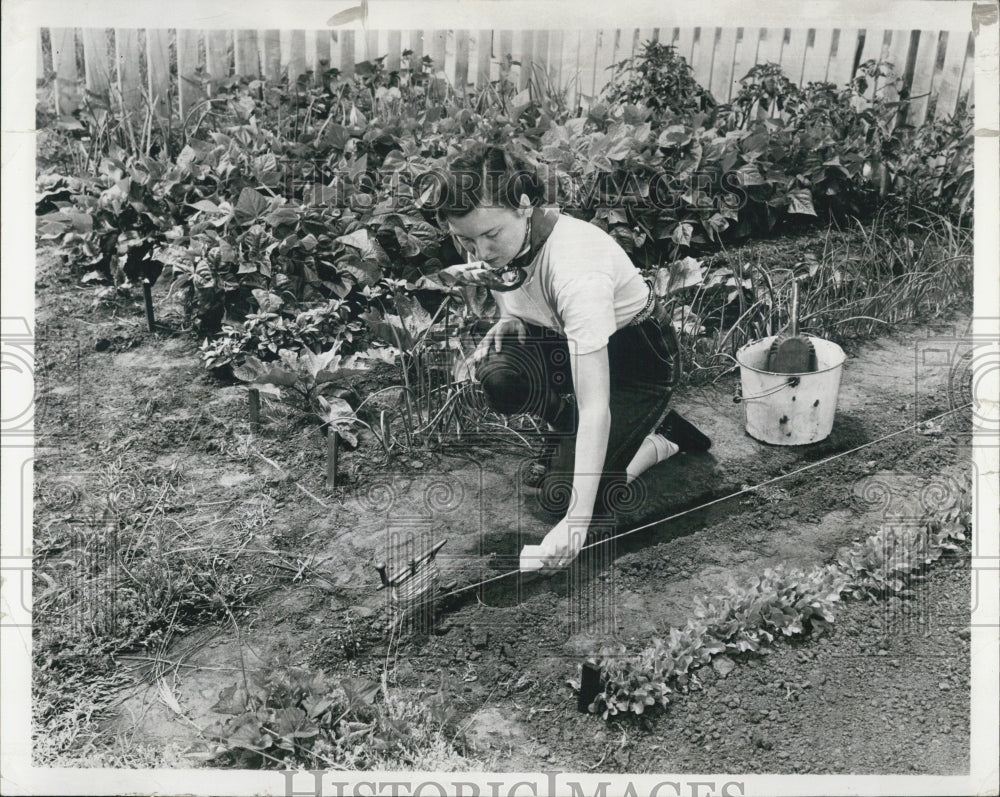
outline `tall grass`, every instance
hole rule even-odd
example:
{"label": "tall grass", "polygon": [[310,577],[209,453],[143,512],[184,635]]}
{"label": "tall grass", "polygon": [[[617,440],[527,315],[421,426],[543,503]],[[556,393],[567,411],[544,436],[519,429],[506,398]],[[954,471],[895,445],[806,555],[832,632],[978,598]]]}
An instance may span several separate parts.
{"label": "tall grass", "polygon": [[[812,240],[803,238],[803,247],[796,253],[796,242],[782,246],[779,256],[768,243],[722,253],[712,260],[707,275],[722,264],[733,272],[731,293],[700,289],[690,298],[689,311],[706,323],[707,333],[680,335],[687,375],[696,382],[714,379],[735,367],[735,354],[743,344],[779,333],[789,323],[791,282],[795,278],[800,284],[799,331],[841,343],[857,342],[889,332],[902,323],[938,318],[972,300],[972,231],[958,226],[942,215],[922,215],[920,220],[897,219],[885,210],[867,224],[855,220],[848,229],[827,228],[819,255],[809,251]],[[795,262],[773,262],[776,256],[787,257],[790,252],[796,256]]]}

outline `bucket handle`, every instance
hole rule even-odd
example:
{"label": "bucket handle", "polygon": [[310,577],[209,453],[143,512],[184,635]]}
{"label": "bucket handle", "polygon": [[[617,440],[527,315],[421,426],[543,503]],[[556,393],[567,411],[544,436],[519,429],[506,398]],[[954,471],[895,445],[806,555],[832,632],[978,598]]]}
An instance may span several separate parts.
{"label": "bucket handle", "polygon": [[762,393],[752,396],[743,396],[741,392],[743,387],[737,385],[737,391],[733,398],[734,403],[748,402],[760,399],[764,397],[772,395],[786,388],[793,388],[798,386],[801,380],[799,376],[790,376],[785,382]]}

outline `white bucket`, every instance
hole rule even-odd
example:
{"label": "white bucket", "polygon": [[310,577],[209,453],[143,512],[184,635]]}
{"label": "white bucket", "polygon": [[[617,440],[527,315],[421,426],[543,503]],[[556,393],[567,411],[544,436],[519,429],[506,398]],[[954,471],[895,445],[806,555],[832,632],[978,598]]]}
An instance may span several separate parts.
{"label": "white bucket", "polygon": [[808,335],[815,348],[817,371],[798,374],[783,374],[766,371],[771,345],[777,336],[772,336],[742,347],[737,353],[736,358],[740,366],[742,395],[735,399],[743,404],[747,433],[760,441],[775,445],[805,445],[825,439],[832,430],[843,364],[847,356],[836,343]]}

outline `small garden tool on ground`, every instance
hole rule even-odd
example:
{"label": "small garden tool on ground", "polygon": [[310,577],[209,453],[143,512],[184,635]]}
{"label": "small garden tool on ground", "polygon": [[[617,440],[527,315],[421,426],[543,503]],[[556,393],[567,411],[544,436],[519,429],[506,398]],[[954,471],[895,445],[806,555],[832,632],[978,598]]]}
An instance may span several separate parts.
{"label": "small garden tool on ground", "polygon": [[427,552],[412,560],[403,568],[390,577],[387,572],[387,564],[383,562],[375,565],[380,577],[381,583],[377,589],[389,588],[392,613],[399,620],[432,608],[439,591],[446,592],[455,588],[455,583],[439,585],[440,571],[435,560],[436,555],[446,543],[448,539],[442,539]]}
{"label": "small garden tool on ground", "polygon": [[773,373],[791,374],[810,373],[817,370],[817,361],[814,343],[807,337],[798,333],[798,281],[793,279],[790,320],[788,328],[776,337],[772,344],[768,355],[767,370]]}

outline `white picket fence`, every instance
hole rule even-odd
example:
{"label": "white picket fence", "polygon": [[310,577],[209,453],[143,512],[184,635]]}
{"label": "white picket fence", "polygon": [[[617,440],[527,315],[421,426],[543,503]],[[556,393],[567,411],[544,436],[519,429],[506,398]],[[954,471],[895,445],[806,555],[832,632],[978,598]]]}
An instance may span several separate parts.
{"label": "white picket fence", "polygon": [[[426,55],[457,89],[477,90],[500,77],[501,61],[512,58],[511,77],[524,89],[534,69],[543,69],[553,85],[567,89],[570,107],[588,106],[615,75],[615,65],[637,53],[646,40],[669,42],[692,66],[696,79],[723,103],[739,90],[739,81],[755,63],[778,62],[794,83],[828,80],[841,86],[852,77],[858,64],[878,58],[893,63],[911,99],[907,120],[918,124],[930,115],[936,118],[953,114],[961,98],[971,96],[974,57],[972,33],[965,31],[854,29],[741,28],[665,28],[601,30],[471,30],[396,31],[215,30],[52,28],[38,38],[38,78],[55,80],[56,109],[64,114],[80,106],[85,90],[99,94],[111,92],[129,107],[141,107],[144,93],[160,117],[178,109],[183,116],[206,95],[206,76],[217,78],[235,74],[278,79],[287,74],[293,80],[311,70],[315,80],[332,65],[348,75],[358,63],[384,56],[389,71],[407,65],[403,50],[411,50],[410,64]],[[172,83],[171,70],[179,77]]]}

